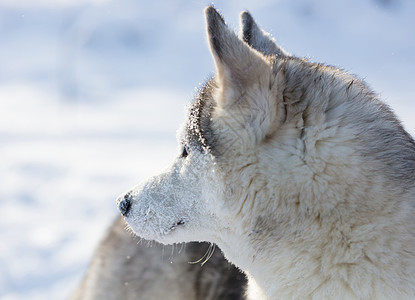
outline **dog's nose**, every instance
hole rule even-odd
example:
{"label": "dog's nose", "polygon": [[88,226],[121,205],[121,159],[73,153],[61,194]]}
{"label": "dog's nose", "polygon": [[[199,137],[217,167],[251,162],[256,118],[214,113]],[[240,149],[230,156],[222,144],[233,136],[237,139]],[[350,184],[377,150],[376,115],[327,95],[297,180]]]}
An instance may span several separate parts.
{"label": "dog's nose", "polygon": [[122,196],[121,196],[117,199],[118,207],[118,208],[120,212],[123,216],[126,216],[129,211],[131,207],[131,196],[128,192],[126,195]]}

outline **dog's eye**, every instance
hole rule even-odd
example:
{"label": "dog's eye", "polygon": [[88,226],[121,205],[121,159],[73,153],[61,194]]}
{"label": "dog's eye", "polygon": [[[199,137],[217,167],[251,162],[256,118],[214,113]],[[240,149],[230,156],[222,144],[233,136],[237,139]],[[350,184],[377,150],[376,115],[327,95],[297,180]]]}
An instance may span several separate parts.
{"label": "dog's eye", "polygon": [[190,150],[188,146],[183,146],[182,155],[181,153],[181,158],[185,158],[189,155],[190,151]]}

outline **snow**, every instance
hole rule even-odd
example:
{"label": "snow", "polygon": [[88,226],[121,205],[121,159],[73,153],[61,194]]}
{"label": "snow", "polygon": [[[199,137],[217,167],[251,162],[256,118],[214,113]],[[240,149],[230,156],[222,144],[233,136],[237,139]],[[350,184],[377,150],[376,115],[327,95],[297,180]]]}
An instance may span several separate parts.
{"label": "snow", "polygon": [[[174,133],[184,118],[184,106],[192,97],[194,90],[214,70],[204,35],[203,7],[208,3],[180,0],[164,1],[67,0],[61,1],[0,0],[0,158],[0,287],[0,299],[65,299],[80,280],[94,249],[117,212],[114,202],[117,196],[140,181],[165,167],[178,152]],[[413,34],[415,2],[400,0],[352,0],[332,1],[328,0],[230,1],[215,1],[232,28],[237,28],[239,12],[248,8],[259,24],[272,33],[289,52],[299,56],[308,56],[311,60],[337,65],[364,78],[399,115],[410,132],[415,134],[415,107],[412,103],[415,95],[413,69],[415,65],[415,38]]]}

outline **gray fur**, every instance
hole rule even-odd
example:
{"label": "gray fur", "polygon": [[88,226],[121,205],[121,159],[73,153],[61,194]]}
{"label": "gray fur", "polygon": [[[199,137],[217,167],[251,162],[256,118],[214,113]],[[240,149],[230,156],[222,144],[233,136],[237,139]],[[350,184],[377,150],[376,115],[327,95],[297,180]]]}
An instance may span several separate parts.
{"label": "gray fur", "polygon": [[[274,67],[277,72],[282,71],[286,76],[286,86],[283,96],[288,105],[291,116],[302,114],[304,118],[305,126],[314,124],[307,122],[306,116],[311,114],[315,111],[323,110],[326,115],[330,114],[331,104],[341,91],[346,97],[342,100],[349,113],[340,116],[340,127],[352,127],[355,132],[356,149],[364,159],[372,162],[373,172],[387,175],[392,186],[398,184],[405,190],[414,186],[415,178],[415,144],[413,138],[405,131],[400,122],[389,106],[380,100],[364,81],[337,68],[309,62],[302,59],[290,57],[291,58],[278,60]],[[309,100],[320,90],[321,92],[321,101],[317,103]],[[331,84],[326,86],[328,80]]]}

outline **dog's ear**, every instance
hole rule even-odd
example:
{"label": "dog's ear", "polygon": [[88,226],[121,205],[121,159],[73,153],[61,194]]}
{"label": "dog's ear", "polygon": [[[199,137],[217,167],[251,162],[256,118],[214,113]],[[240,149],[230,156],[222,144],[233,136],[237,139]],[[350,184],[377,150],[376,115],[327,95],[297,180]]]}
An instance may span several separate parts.
{"label": "dog's ear", "polygon": [[270,34],[259,28],[250,13],[245,11],[240,14],[240,24],[241,32],[240,34],[243,40],[244,41],[253,48],[265,55],[290,56],[290,54],[282,48],[277,45],[275,41]]}
{"label": "dog's ear", "polygon": [[282,93],[284,89],[285,81],[283,72],[274,73],[274,60],[251,47],[227,27],[221,15],[212,7],[207,7],[205,11],[207,23],[207,29],[209,45],[216,65],[216,73],[215,77],[216,85],[213,96],[219,108],[228,109],[238,109],[238,115],[244,119],[241,123],[243,127],[248,126],[255,129],[255,137],[257,141],[262,141],[264,137],[274,132],[279,124],[279,120],[283,120],[284,108]]}
{"label": "dog's ear", "polygon": [[237,36],[236,33],[228,28],[223,18],[215,8],[208,6],[205,10],[209,46],[215,62],[216,68],[216,80],[220,94],[218,99],[221,104],[225,106],[231,104],[240,97],[237,93],[242,93],[255,83],[258,83],[263,76],[267,76],[271,71],[271,67],[265,57],[260,53],[250,47]]}

